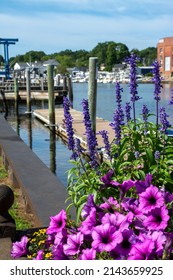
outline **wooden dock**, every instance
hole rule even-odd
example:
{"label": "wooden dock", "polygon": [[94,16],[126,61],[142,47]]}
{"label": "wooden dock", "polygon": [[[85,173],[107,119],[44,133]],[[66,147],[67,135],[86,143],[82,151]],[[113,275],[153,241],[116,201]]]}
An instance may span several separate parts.
{"label": "wooden dock", "polygon": [[[85,128],[83,121],[83,113],[74,109],[71,109],[70,112],[72,116],[73,120],[74,137],[80,139],[82,145],[86,147],[86,143]],[[55,111],[55,127],[56,133],[60,135],[63,138],[67,139],[66,131],[64,123],[64,112],[63,108],[56,108]],[[114,132],[110,125],[109,126],[110,122],[101,118],[97,117],[96,122],[96,133],[102,130],[107,130],[108,132],[109,141],[112,142],[115,136]],[[49,113],[47,109],[37,109],[39,110],[34,110],[33,115],[45,124],[49,126]],[[98,143],[99,148],[104,147],[104,144],[101,135],[96,135]]]}

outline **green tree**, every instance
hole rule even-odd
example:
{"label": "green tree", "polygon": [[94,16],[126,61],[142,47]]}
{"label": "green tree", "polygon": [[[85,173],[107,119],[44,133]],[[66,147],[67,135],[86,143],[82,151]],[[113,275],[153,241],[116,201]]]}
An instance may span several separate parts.
{"label": "green tree", "polygon": [[45,55],[46,54],[42,51],[31,51],[27,52],[24,56],[24,58],[25,62],[29,62],[42,61],[42,59]]}
{"label": "green tree", "polygon": [[106,53],[106,70],[111,71],[113,66],[115,65],[113,64],[116,64],[118,60],[117,59],[117,52],[116,47],[117,47],[116,43],[112,42],[111,41],[108,45]]}

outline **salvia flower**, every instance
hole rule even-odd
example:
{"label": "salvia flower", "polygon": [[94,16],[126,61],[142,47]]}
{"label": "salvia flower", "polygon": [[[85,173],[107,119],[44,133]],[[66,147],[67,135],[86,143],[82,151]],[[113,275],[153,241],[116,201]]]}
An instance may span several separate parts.
{"label": "salvia flower", "polygon": [[160,95],[162,86],[161,84],[160,67],[159,62],[156,60],[153,64],[154,67],[152,73],[153,71],[153,75],[154,89],[154,98],[156,101],[156,124],[158,127],[159,111],[159,107]]}
{"label": "salvia flower", "polygon": [[132,106],[131,108],[130,102],[126,102],[125,109],[125,113],[127,124],[131,119],[131,112]]}
{"label": "salvia flower", "polygon": [[121,126],[125,123],[123,122],[124,120],[124,116],[122,108],[121,107],[117,109],[116,109],[114,113],[114,116],[112,124],[111,122],[110,125],[113,129],[115,132],[115,144],[119,145],[120,144],[121,136]]}
{"label": "salvia flower", "polygon": [[152,79],[154,83],[155,87],[154,88],[154,98],[156,101],[160,101],[160,95],[162,86],[161,83],[160,68],[159,62],[156,59],[153,64],[154,67],[152,73],[153,71],[153,79]]}
{"label": "salvia flower", "polygon": [[119,109],[121,106],[122,100],[121,96],[121,92],[123,92],[123,90],[120,86],[120,83],[118,82],[116,82],[116,102]]}
{"label": "salvia flower", "polygon": [[126,60],[130,66],[130,83],[129,88],[130,86],[131,101],[134,102],[140,99],[139,95],[138,97],[137,86],[138,88],[136,74],[137,73],[136,69],[137,65],[137,61],[140,59],[133,53],[130,54],[132,55],[128,58]]}
{"label": "salvia flower", "polygon": [[91,160],[91,164],[93,167],[97,167],[96,152],[96,148],[98,144],[97,145],[97,140],[95,136],[95,134],[92,128],[90,116],[89,111],[89,106],[88,101],[87,99],[83,99],[82,103],[83,109],[84,123],[86,131],[87,143],[89,153]]}
{"label": "salvia flower", "polygon": [[139,159],[140,154],[139,151],[135,151],[134,154],[135,158],[138,159]]}
{"label": "salvia flower", "polygon": [[166,133],[167,128],[171,126],[171,125],[168,120],[167,117],[169,117],[166,112],[164,107],[161,107],[160,110],[160,119],[161,127],[160,129],[165,135]]}
{"label": "salvia flower", "polygon": [[140,98],[138,94],[137,87],[138,87],[136,75],[137,71],[136,72],[137,62],[140,59],[133,53],[132,52],[130,57],[126,59],[127,62],[130,66],[130,81],[129,85],[130,89],[131,99],[130,99],[132,103],[133,107],[133,117],[135,123],[136,121],[136,117],[135,106],[135,102],[139,100]]}
{"label": "salvia flower", "polygon": [[157,151],[155,151],[154,156],[156,161],[159,161],[160,157],[160,153],[157,149]]}
{"label": "salvia flower", "polygon": [[111,146],[109,141],[108,132],[105,130],[101,130],[103,131],[99,131],[98,134],[100,134],[102,137],[103,141],[105,145],[105,149],[108,156],[110,157],[111,153]]}
{"label": "salvia flower", "polygon": [[171,105],[173,105],[173,88],[171,88],[171,99],[169,103]]}
{"label": "salvia flower", "polygon": [[70,103],[69,99],[65,96],[63,98],[64,117],[64,118],[66,129],[67,134],[68,138],[68,146],[69,150],[71,150],[73,152],[72,157],[74,159],[78,158],[77,157],[76,153],[75,152],[74,153],[75,149],[74,132],[72,122],[73,124],[73,120],[70,112]]}
{"label": "salvia flower", "polygon": [[148,126],[147,124],[148,118],[149,110],[146,105],[143,105],[142,112],[142,116],[144,123],[144,134],[146,135],[147,134],[147,130]]}

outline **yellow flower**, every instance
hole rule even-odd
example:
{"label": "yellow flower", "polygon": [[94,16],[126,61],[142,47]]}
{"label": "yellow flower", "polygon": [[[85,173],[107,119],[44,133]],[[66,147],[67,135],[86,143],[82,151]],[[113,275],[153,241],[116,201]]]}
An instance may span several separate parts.
{"label": "yellow flower", "polygon": [[45,254],[45,258],[48,259],[50,259],[52,257],[52,253],[50,252],[49,252]]}
{"label": "yellow flower", "polygon": [[28,259],[32,259],[32,255],[28,255],[27,257]]}
{"label": "yellow flower", "polygon": [[40,246],[40,245],[45,243],[45,240],[41,240],[38,242],[38,246]]}

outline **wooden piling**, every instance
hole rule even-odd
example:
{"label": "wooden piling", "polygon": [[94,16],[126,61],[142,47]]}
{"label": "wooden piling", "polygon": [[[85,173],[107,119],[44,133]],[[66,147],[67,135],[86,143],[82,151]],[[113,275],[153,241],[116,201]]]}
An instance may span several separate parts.
{"label": "wooden piling", "polygon": [[88,93],[89,109],[91,121],[93,131],[96,133],[96,113],[97,95],[97,64],[98,58],[96,57],[90,57],[89,60],[89,78]]}
{"label": "wooden piling", "polygon": [[68,97],[71,103],[71,107],[73,108],[73,94],[72,81],[70,77],[67,78],[68,93]]}
{"label": "wooden piling", "polygon": [[52,65],[48,65],[47,67],[47,71],[48,87],[48,92],[49,98],[48,102],[49,112],[49,117],[50,129],[51,131],[55,131],[55,108],[54,91],[54,78],[53,80],[54,66]]}
{"label": "wooden piling", "polygon": [[65,75],[64,74],[63,81],[63,90],[66,91],[67,89],[67,79]]}
{"label": "wooden piling", "polygon": [[18,109],[19,105],[18,107],[19,103],[18,105],[19,99],[19,95],[18,82],[18,78],[15,77],[14,80],[14,93],[15,105],[15,109],[16,115],[18,115],[19,107]]}
{"label": "wooden piling", "polygon": [[31,90],[30,75],[30,69],[27,69],[26,72],[26,84],[27,98],[26,97],[27,101],[27,112],[31,117],[30,113],[31,115]]}
{"label": "wooden piling", "polygon": [[7,100],[6,99],[4,90],[0,90],[1,98],[2,96],[2,101],[5,113],[4,118],[6,119],[8,115],[8,107]]}

